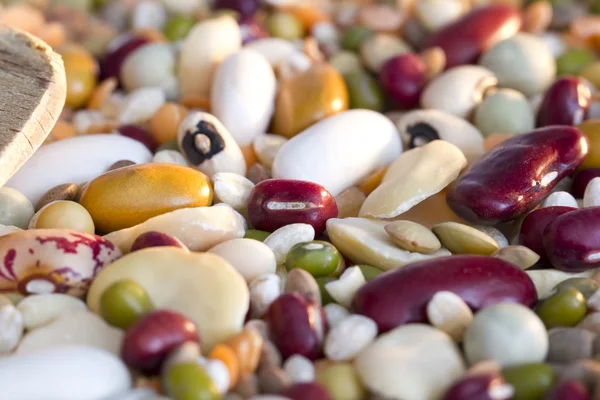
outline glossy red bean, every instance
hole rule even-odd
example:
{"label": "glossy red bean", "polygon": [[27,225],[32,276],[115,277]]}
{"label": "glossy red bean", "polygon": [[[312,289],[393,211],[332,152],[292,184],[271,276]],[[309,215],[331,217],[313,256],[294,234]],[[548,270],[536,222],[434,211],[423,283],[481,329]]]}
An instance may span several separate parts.
{"label": "glossy red bean", "polygon": [[519,244],[529,248],[539,255],[540,255],[539,263],[544,263],[549,262],[544,248],[543,241],[543,233],[547,226],[559,216],[572,211],[576,210],[576,208],[570,207],[557,206],[555,207],[547,207],[535,210],[528,214],[523,220],[519,234]]}
{"label": "glossy red bean", "polygon": [[260,0],[216,0],[214,3],[214,9],[226,9],[233,10],[239,13],[243,17],[247,17],[251,16],[259,9],[260,5]]}
{"label": "glossy red bean", "polygon": [[447,194],[447,203],[456,214],[469,221],[482,224],[495,224],[512,220],[531,210],[548,195],[552,188],[565,177],[573,172],[584,159],[588,151],[589,141],[578,129],[566,126],[554,126],[540,129],[508,139],[484,155],[472,168],[456,181]]}
{"label": "glossy red bean", "polygon": [[101,68],[101,80],[112,77],[120,79],[120,75],[121,67],[127,56],[131,54],[135,50],[143,45],[149,43],[149,39],[143,36],[130,33],[126,33],[115,38],[109,46],[105,55],[100,64]]}
{"label": "glossy red bean", "polygon": [[317,359],[322,355],[321,347],[326,329],[326,320],[325,315],[321,307],[304,296],[297,293],[280,295],[271,305],[266,315],[266,320],[269,325],[270,337],[285,358],[298,354],[313,360]]}
{"label": "glossy red bean", "polygon": [[276,179],[271,179],[258,183],[251,192],[248,203],[248,212],[249,220],[253,227],[257,229],[272,232],[281,227],[294,223],[303,223],[312,225],[317,235],[325,230],[326,221],[331,218],[337,218],[338,210],[334,197],[324,188],[316,183],[298,180]]}
{"label": "glossy red bean", "polygon": [[600,267],[600,207],[590,207],[569,212],[559,216],[545,228],[543,235],[544,248],[551,264],[558,269],[569,272],[577,272]]}
{"label": "glossy red bean", "polygon": [[442,291],[449,291],[458,295],[475,311],[490,305],[502,302],[517,302],[530,307],[535,304],[537,297],[533,281],[523,272],[504,260],[488,257],[466,255],[437,258],[411,264],[386,273],[368,282],[358,290],[353,300],[353,310],[357,313],[370,317],[376,322],[381,332],[386,332],[400,325],[413,322],[427,322],[426,306],[435,293]]}
{"label": "glossy red bean", "polygon": [[451,387],[443,398],[443,400],[511,400],[513,392],[512,389],[500,375],[492,374],[483,374],[481,375],[466,376],[460,380]]}
{"label": "glossy red bean", "polygon": [[558,383],[556,387],[551,390],[545,395],[544,400],[590,400],[591,398],[586,389],[584,385],[578,381],[570,380]]}
{"label": "glossy red bean", "polygon": [[577,173],[574,177],[573,182],[571,188],[571,193],[574,197],[578,199],[582,199],[586,188],[590,181],[595,178],[600,176],[600,168],[589,169],[583,170]]}
{"label": "glossy red bean", "polygon": [[573,77],[562,77],[554,82],[546,92],[538,111],[537,120],[537,126],[541,127],[553,125],[577,125],[587,118],[591,101],[591,93],[588,87],[580,79]]}
{"label": "glossy red bean", "polygon": [[331,397],[326,389],[321,385],[315,382],[310,382],[306,383],[297,383],[290,386],[282,393],[283,396],[288,398],[291,400],[330,400]]}
{"label": "glossy red bean", "polygon": [[148,131],[140,126],[136,125],[123,125],[118,128],[118,132],[122,135],[130,138],[140,142],[146,146],[150,151],[154,153],[157,149],[158,145],[156,141]]}
{"label": "glossy red bean", "polygon": [[379,81],[382,88],[389,97],[398,105],[402,108],[408,109],[413,108],[419,104],[421,93],[426,84],[426,66],[422,59],[417,55],[410,53],[406,53],[391,59],[384,64],[379,75]]}
{"label": "glossy red bean", "polygon": [[122,342],[121,357],[128,366],[147,375],[154,375],[159,373],[162,364],[168,355],[173,349],[187,341],[200,342],[199,334],[194,323],[184,316],[175,312],[164,310],[158,310],[148,314],[128,329]]}
{"label": "glossy red bean", "polygon": [[496,4],[477,8],[457,21],[441,29],[430,36],[424,41],[422,49],[440,46],[446,54],[446,68],[467,64],[475,64],[480,55],[485,51],[500,41],[512,36],[519,31],[522,21],[522,16],[519,10],[507,5]]}
{"label": "glossy red bean", "polygon": [[149,231],[142,234],[137,237],[133,243],[130,251],[132,252],[146,248],[153,247],[166,247],[171,246],[186,249],[186,246],[180,241],[176,238],[170,235],[160,232],[153,231]]}

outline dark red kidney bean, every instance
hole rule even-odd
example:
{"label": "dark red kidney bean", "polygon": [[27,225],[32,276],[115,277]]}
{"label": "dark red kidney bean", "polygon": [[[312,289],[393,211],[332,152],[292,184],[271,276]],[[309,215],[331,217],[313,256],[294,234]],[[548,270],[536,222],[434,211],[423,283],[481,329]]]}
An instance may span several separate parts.
{"label": "dark red kidney bean", "polygon": [[541,127],[553,125],[577,125],[587,118],[591,101],[591,92],[588,87],[579,79],[575,77],[562,77],[554,82],[548,89],[545,94],[537,115],[537,126]]}
{"label": "dark red kidney bean", "polygon": [[552,389],[545,395],[544,400],[589,400],[591,399],[585,387],[581,382],[574,380],[571,380],[558,383],[556,387]]}
{"label": "dark red kidney bean", "polygon": [[153,247],[169,247],[169,246],[182,248],[183,250],[188,248],[178,239],[172,236],[165,233],[154,231],[150,231],[142,234],[138,236],[132,244],[130,252],[132,252],[146,248]]}
{"label": "dark red kidney bean", "polygon": [[505,5],[496,4],[475,9],[457,21],[441,29],[428,37],[422,45],[423,49],[439,46],[443,49],[446,55],[446,68],[467,64],[475,64],[480,55],[495,44],[516,34],[520,29],[522,21],[522,15],[518,9]]}
{"label": "dark red kidney bean", "polygon": [[387,95],[400,107],[408,109],[413,108],[419,104],[421,93],[426,84],[426,66],[422,59],[418,55],[410,53],[406,53],[391,59],[384,64],[379,75],[379,81],[381,86]]}
{"label": "dark red kidney bean", "polygon": [[512,391],[502,376],[495,374],[482,374],[480,375],[466,376],[460,380],[451,387],[443,398],[443,400],[512,400]]}
{"label": "dark red kidney bean", "polygon": [[304,223],[313,226],[317,235],[323,232],[326,227],[326,221],[331,218],[337,218],[338,210],[334,197],[324,188],[316,183],[298,180],[278,179],[271,179],[258,183],[251,192],[248,203],[248,212],[249,220],[253,227],[257,229],[272,232],[281,227],[294,223]]}
{"label": "dark red kidney bean", "polygon": [[149,39],[143,36],[130,33],[125,33],[114,39],[109,46],[100,64],[101,68],[101,79],[105,79],[113,77],[120,79],[120,73],[122,65],[128,55],[130,55],[133,51],[146,44],[149,43]]}
{"label": "dark red kidney bean", "polygon": [[306,383],[297,383],[290,386],[282,393],[283,396],[288,398],[291,400],[330,400],[331,397],[326,389],[321,385],[315,382],[310,382]]}
{"label": "dark red kidney bean", "polygon": [[269,325],[270,337],[285,359],[297,353],[314,361],[321,356],[321,345],[327,329],[325,314],[320,306],[304,296],[297,293],[280,295],[271,305],[266,315],[266,320]]}
{"label": "dark red kidney bean", "polygon": [[164,310],[158,310],[148,314],[134,324],[126,331],[121,348],[121,356],[124,362],[130,367],[137,370],[146,375],[154,375],[159,373],[162,364],[171,351],[185,342],[189,341],[200,343],[199,335],[195,324],[183,315],[175,312]]}
{"label": "dark red kidney bean", "polygon": [[597,177],[600,177],[600,168],[594,168],[590,169],[582,170],[575,175],[573,181],[571,188],[571,193],[574,197],[578,199],[582,199],[584,195],[587,186],[591,180]]}
{"label": "dark red kidney bean", "polygon": [[559,216],[577,209],[575,207],[556,206],[554,207],[547,207],[535,210],[528,214],[523,220],[519,234],[519,244],[529,248],[540,256],[539,262],[544,263],[549,262],[544,248],[543,239],[543,233],[547,226]]}
{"label": "dark red kidney bean", "polygon": [[504,142],[485,154],[472,168],[456,181],[447,194],[447,203],[456,214],[469,221],[481,224],[495,224],[512,220],[531,210],[548,195],[551,190],[566,176],[572,173],[584,159],[588,152],[589,142],[582,132],[575,128],[566,126],[554,126],[534,130],[525,134],[516,136]]}
{"label": "dark red kidney bean", "polygon": [[413,322],[427,322],[426,309],[427,304],[438,291],[450,291],[462,298],[474,311],[499,302],[516,302],[532,308],[537,299],[535,287],[528,275],[504,260],[488,257],[466,255],[436,258],[411,264],[383,274],[368,282],[360,288],[354,297],[352,305],[355,312],[371,318],[377,323],[380,332],[386,332],[400,325]]}
{"label": "dark red kidney bean", "polygon": [[158,144],[148,131],[140,126],[136,125],[123,125],[118,128],[118,132],[122,135],[130,138],[134,140],[138,141],[143,144],[153,153],[157,150]]}
{"label": "dark red kidney bean", "polygon": [[233,10],[239,13],[243,17],[247,17],[251,16],[259,9],[260,5],[260,0],[216,0],[214,4],[214,9],[226,9]]}
{"label": "dark red kidney bean", "polygon": [[569,272],[579,272],[600,267],[600,207],[590,207],[569,212],[559,216],[545,228],[543,235],[544,248],[551,264],[558,269]]}

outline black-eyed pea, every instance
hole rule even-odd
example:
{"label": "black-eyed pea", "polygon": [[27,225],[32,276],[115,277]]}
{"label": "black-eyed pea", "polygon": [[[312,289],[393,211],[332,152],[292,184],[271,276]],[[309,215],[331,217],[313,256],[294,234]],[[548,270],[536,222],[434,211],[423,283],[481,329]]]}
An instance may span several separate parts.
{"label": "black-eyed pea", "polygon": [[90,214],[83,206],[76,202],[65,200],[57,200],[46,205],[39,210],[31,219],[29,225],[29,229],[71,229],[77,231],[86,232],[91,234],[95,233],[95,227],[94,222]]}

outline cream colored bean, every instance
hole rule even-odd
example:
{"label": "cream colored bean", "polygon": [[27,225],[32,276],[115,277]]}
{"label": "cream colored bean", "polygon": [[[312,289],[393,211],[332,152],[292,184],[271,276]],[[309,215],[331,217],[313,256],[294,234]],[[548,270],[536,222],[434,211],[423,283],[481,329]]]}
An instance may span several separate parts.
{"label": "cream colored bean", "polygon": [[358,217],[360,210],[366,199],[366,195],[359,188],[355,187],[351,187],[341,193],[335,197],[336,203],[338,207],[338,218]]}
{"label": "cream colored bean", "polygon": [[543,202],[541,206],[542,208],[558,206],[562,206],[578,208],[577,200],[569,193],[564,191],[552,192]]}
{"label": "cream colored bean", "polygon": [[290,249],[295,245],[302,242],[306,242],[314,240],[315,234],[314,228],[310,225],[306,224],[297,223],[295,224],[290,224],[278,229],[270,235],[264,240],[264,244],[268,246],[274,252],[278,265],[283,264]]}
{"label": "cream colored bean", "polygon": [[401,54],[411,51],[410,46],[398,37],[390,34],[378,34],[363,42],[360,49],[360,55],[365,65],[373,72],[378,73],[386,62],[390,59]]}
{"label": "cream colored bean", "polygon": [[259,276],[252,281],[249,286],[250,294],[250,302],[253,316],[260,319],[268,310],[272,302],[276,300],[281,295],[280,282],[280,277],[273,273]]}
{"label": "cream colored bean", "polygon": [[239,238],[241,239],[233,239],[222,243],[210,249],[209,252],[219,255],[231,264],[244,278],[249,283],[258,277],[269,273],[273,274],[276,270],[276,261],[274,253],[268,246],[261,242],[253,239]]}
{"label": "cream colored bean", "polygon": [[153,157],[152,162],[159,163],[169,163],[181,165],[188,166],[188,163],[184,156],[179,152],[175,150],[162,150],[155,153]]}
{"label": "cream colored bean", "polygon": [[4,225],[13,226],[23,229],[27,228],[29,221],[34,216],[34,208],[32,203],[22,194],[18,190],[7,187],[0,187],[0,224]]}
{"label": "cream colored bean", "polygon": [[87,308],[83,301],[72,296],[58,293],[52,293],[50,294],[31,295],[20,301],[17,307],[23,315],[24,325],[27,330],[31,330],[47,324],[63,315],[73,313],[79,311],[85,311]]}
{"label": "cream colored bean", "polygon": [[12,304],[5,304],[0,307],[0,354],[10,352],[17,347],[22,336],[24,330],[22,313]]}
{"label": "cream colored bean", "polygon": [[350,312],[344,307],[338,304],[334,303],[328,303],[324,308],[324,310],[328,325],[329,328],[332,329],[336,326],[343,320],[350,315]]}
{"label": "cream colored bean", "polygon": [[376,323],[370,318],[360,315],[350,315],[341,321],[328,332],[324,345],[324,352],[328,359],[335,361],[345,361],[353,359],[360,352],[372,343],[377,336],[378,331]]}
{"label": "cream colored bean", "polygon": [[224,203],[228,204],[238,211],[243,212],[247,210],[248,201],[251,192],[255,185],[248,179],[241,175],[228,172],[221,172],[213,175],[212,177],[214,189],[214,193],[217,199]]}
{"label": "cream colored bean", "polygon": [[600,178],[593,178],[588,184],[585,190],[583,200],[583,207],[594,207],[600,205]]}
{"label": "cream colored bean", "polygon": [[462,341],[465,330],[473,318],[473,314],[468,305],[458,296],[452,292],[442,291],[435,294],[432,299],[428,302],[426,310],[429,321],[435,327],[445,332],[457,342]]}
{"label": "cream colored bean", "polygon": [[266,167],[271,168],[274,160],[280,148],[287,142],[287,138],[278,135],[270,134],[265,134],[255,137],[253,144],[253,148],[260,162]]}
{"label": "cream colored bean", "polygon": [[358,266],[354,266],[346,269],[337,281],[328,282],[325,286],[325,288],[334,300],[339,304],[349,309],[353,297],[360,287],[366,283],[366,281],[362,272]]}

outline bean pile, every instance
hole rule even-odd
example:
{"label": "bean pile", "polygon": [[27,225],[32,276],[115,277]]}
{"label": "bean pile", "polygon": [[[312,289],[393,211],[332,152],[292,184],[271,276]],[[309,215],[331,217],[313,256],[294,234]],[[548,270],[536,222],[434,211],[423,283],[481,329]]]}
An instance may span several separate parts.
{"label": "bean pile", "polygon": [[0,192],[0,400],[38,400],[600,400],[600,57],[600,1],[550,0],[5,0],[0,9],[0,22],[38,35],[63,56],[68,92],[62,115],[41,146]]}

